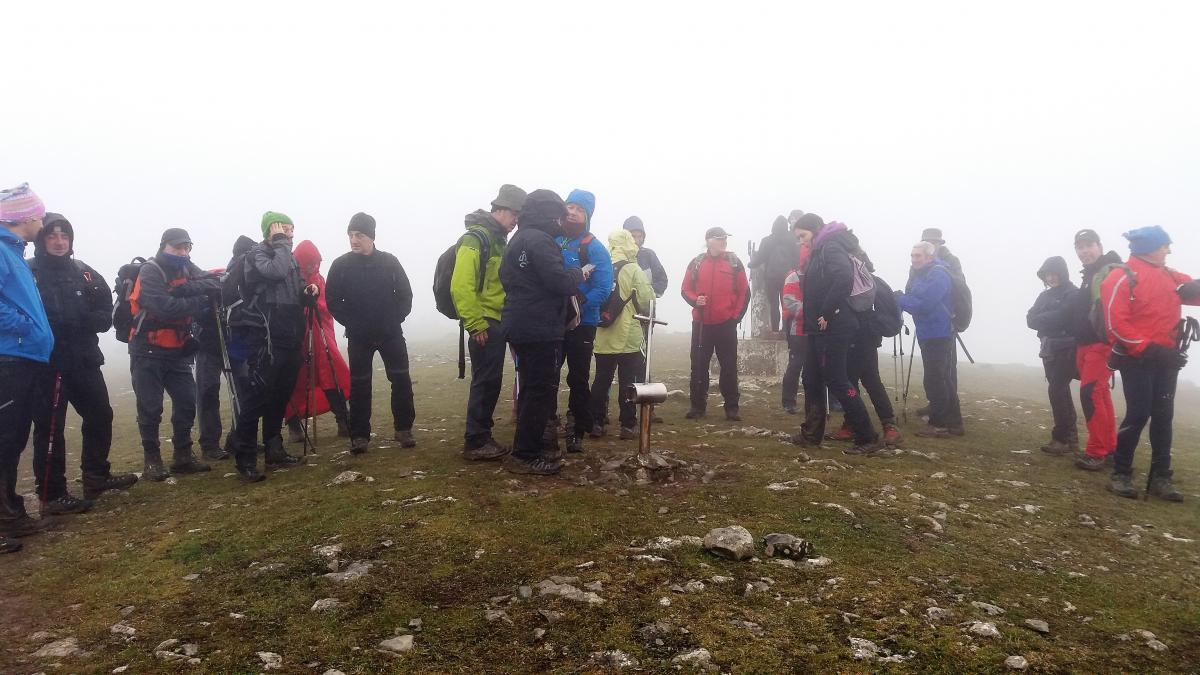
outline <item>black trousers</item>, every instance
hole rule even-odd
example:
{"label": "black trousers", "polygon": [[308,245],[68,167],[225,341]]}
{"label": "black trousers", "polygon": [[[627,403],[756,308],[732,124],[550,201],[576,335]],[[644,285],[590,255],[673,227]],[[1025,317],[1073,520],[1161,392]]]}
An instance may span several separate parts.
{"label": "black trousers", "polygon": [[1074,347],[1063,351],[1055,352],[1043,358],[1044,370],[1048,385],[1048,397],[1053,419],[1052,440],[1074,445],[1078,442],[1077,415],[1071,391],[1072,381],[1077,378],[1077,371]]}
{"label": "black trousers", "polygon": [[517,404],[517,420],[512,453],[514,457],[529,461],[539,458],[543,451],[543,439],[547,424],[556,413],[559,382],[562,342],[511,343],[516,360],[519,385]]}
{"label": "black trousers", "polygon": [[569,389],[568,410],[574,421],[574,433],[579,436],[591,431],[593,424],[591,409],[589,404],[591,389],[591,367],[596,327],[580,325],[565,334],[561,353],[559,357],[559,368],[565,363],[567,370],[566,381]]}
{"label": "black trousers", "polygon": [[596,372],[591,391],[591,416],[596,423],[607,424],[609,394],[615,374],[618,381],[618,399],[619,421],[621,427],[630,428],[637,426],[637,406],[631,401],[626,401],[623,393],[627,387],[644,379],[645,360],[641,352],[616,354],[596,354]]}
{"label": "black trousers", "polygon": [[782,288],[784,284],[784,280],[768,280],[766,282],[766,302],[768,305],[771,330],[775,331],[779,331],[781,326],[781,302]]}
{"label": "black trousers", "polygon": [[261,420],[263,445],[272,444],[277,437],[280,441],[284,415],[303,362],[303,356],[299,346],[274,345],[273,354],[267,347],[264,335],[261,343],[251,343],[249,359],[235,367],[240,409],[234,428],[236,460],[239,466],[251,466],[256,463],[257,439]]}
{"label": "black trousers", "polygon": [[17,475],[20,455],[27,443],[34,417],[36,392],[46,386],[45,381],[53,379],[53,374],[46,364],[14,357],[0,356],[0,496],[8,502],[10,509],[25,513],[24,499],[16,493]]}
{"label": "black trousers", "polygon": [[709,365],[715,352],[720,367],[719,386],[726,410],[738,410],[740,398],[738,387],[737,364],[737,320],[731,320],[724,323],[707,325],[693,321],[691,339],[690,404],[692,410],[704,412],[707,407],[707,397],[710,384]]}
{"label": "black trousers", "polygon": [[787,335],[788,351],[788,361],[782,382],[782,405],[786,408],[795,408],[797,404],[797,396],[800,386],[800,381],[804,366],[807,343],[807,336],[801,335]]}
{"label": "black trousers", "polygon": [[164,393],[170,396],[172,407],[172,443],[176,453],[190,452],[192,444],[191,433],[195,417],[196,405],[196,387],[191,368],[191,358],[163,358],[140,355],[131,355],[130,360],[132,383],[136,399],[137,422],[143,450],[157,457],[160,452],[159,430],[163,413]]}
{"label": "black trousers", "polygon": [[923,383],[930,406],[929,424],[935,427],[946,428],[962,427],[963,423],[957,389],[957,351],[954,337],[928,339],[919,341],[924,372]]}
{"label": "black trousers", "polygon": [[220,449],[223,429],[220,407],[220,393],[223,375],[223,360],[221,355],[202,351],[196,354],[195,369],[195,377],[197,389],[197,421],[199,428],[199,445],[206,450]]}
{"label": "black trousers", "polygon": [[465,440],[472,443],[482,443],[491,438],[494,425],[494,412],[502,388],[507,346],[499,322],[488,319],[488,339],[485,345],[479,345],[475,340],[468,338],[468,347],[471,363],[471,380],[467,406],[465,436]]}
{"label": "black trousers", "polygon": [[411,430],[415,420],[414,397],[406,341],[401,330],[382,338],[349,338],[348,343],[349,366],[351,377],[351,387],[349,407],[349,425],[352,438],[369,438],[371,431],[372,405],[372,383],[374,355],[378,352],[384,364],[386,374],[391,386],[391,407],[394,431]]}
{"label": "black trousers", "polygon": [[[108,476],[110,469],[108,457],[111,446],[113,414],[106,385],[100,367],[57,372],[42,379],[36,395],[36,409],[34,417],[33,469],[39,498],[49,501],[57,499],[66,493],[66,448],[64,431],[68,402],[72,405],[81,418],[82,449],[81,454],[82,472],[86,475]],[[55,392],[58,388],[58,407],[54,408]]]}
{"label": "black trousers", "polygon": [[877,436],[860,395],[849,379],[847,361],[850,348],[851,336],[817,334],[808,336],[808,352],[803,374],[805,398],[805,420],[801,430],[805,437],[817,442],[824,437],[827,414],[826,391],[830,391],[841,404],[847,421],[853,430],[856,443],[862,444],[874,442]]}
{"label": "black trousers", "polygon": [[1178,370],[1149,364],[1140,359],[1128,358],[1120,369],[1122,386],[1126,401],[1126,412],[1117,432],[1114,473],[1128,475],[1132,473],[1132,463],[1134,454],[1144,428],[1149,423],[1149,438],[1151,446],[1151,471],[1153,475],[1170,477],[1171,467],[1171,449],[1173,438],[1174,401],[1177,384]]}
{"label": "black trousers", "polygon": [[857,339],[851,347],[847,358],[848,378],[852,385],[866,391],[870,397],[872,405],[881,424],[896,424],[893,405],[881,377],[879,366],[878,348],[871,340]]}

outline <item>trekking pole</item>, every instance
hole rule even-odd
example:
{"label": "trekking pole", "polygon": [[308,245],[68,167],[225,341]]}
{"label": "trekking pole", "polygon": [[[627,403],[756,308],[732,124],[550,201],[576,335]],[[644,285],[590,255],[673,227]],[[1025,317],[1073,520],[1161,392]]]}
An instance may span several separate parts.
{"label": "trekking pole", "polygon": [[900,378],[899,374],[898,355],[898,345],[899,341],[898,336],[893,336],[893,380],[894,384],[893,389],[893,403],[899,403],[899,382]]}
{"label": "trekking pole", "polygon": [[[308,330],[306,356],[306,371],[307,376],[306,389],[306,414],[303,427],[304,433],[304,455],[311,445],[315,452],[316,444],[316,418],[313,414],[315,375],[313,320],[314,313],[312,308],[306,308],[306,320]],[[312,428],[312,434],[307,433],[311,422]]]}
{"label": "trekking pole", "polygon": [[46,459],[46,464],[42,487],[42,502],[48,501],[49,482],[57,429],[57,419],[61,396],[62,382],[62,373],[56,370],[55,375],[49,431],[49,436]]}
{"label": "trekking pole", "polygon": [[[902,397],[903,403],[902,411],[903,421],[907,424],[907,401],[911,383],[913,360],[915,352],[916,336],[914,333],[910,345],[908,371],[906,377],[905,385]],[[907,326],[905,326],[905,333],[909,334],[910,332]]]}
{"label": "trekking pole", "polygon": [[233,412],[232,430],[237,430],[237,421],[240,416],[240,405],[228,350],[228,346],[225,334],[226,326],[222,316],[222,306],[217,302],[213,302],[213,308],[217,326],[218,343],[222,358],[222,365],[223,375],[230,393],[231,408]]}
{"label": "trekking pole", "polygon": [[964,342],[961,337],[960,333],[955,332],[955,337],[958,343],[962,348],[966,356],[971,364],[975,364],[975,360],[973,358]]}

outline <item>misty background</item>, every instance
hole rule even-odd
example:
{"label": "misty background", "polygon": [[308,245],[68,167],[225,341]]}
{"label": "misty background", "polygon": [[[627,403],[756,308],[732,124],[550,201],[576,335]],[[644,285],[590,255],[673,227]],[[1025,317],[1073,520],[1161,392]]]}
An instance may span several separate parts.
{"label": "misty background", "polygon": [[435,259],[463,230],[463,214],[487,205],[503,182],[566,193],[579,186],[597,194],[592,230],[602,241],[630,215],[639,215],[672,281],[659,310],[674,330],[687,330],[689,310],[677,293],[687,262],[703,250],[703,230],[718,224],[733,233],[729,248],[746,259],[746,243],[765,237],[775,216],[797,207],[854,228],[886,281],[902,288],[911,247],[924,227],[941,227],[975,294],[975,320],[964,338],[979,362],[1036,364],[1038,344],[1023,317],[1042,287],[1034,272],[1046,257],[1061,254],[1076,271],[1071,235],[1082,226],[1097,229],[1107,247],[1128,254],[1121,232],[1147,224],[1162,224],[1175,240],[1170,266],[1200,276],[1197,186],[1200,182],[1200,50],[1193,36],[1198,10],[1190,3],[743,3],[422,3],[418,5],[266,3],[37,2],[5,6],[3,133],[0,137],[0,182],[5,188],[27,180],[48,205],[75,224],[75,253],[112,281],[120,264],[154,252],[163,228],[186,227],[196,243],[192,258],[204,268],[225,266],[237,235],[258,236],[261,213],[276,209],[294,218],[297,238],[315,241],[328,263],[348,249],[344,230],[352,214],[363,210],[378,219],[377,247],[397,254],[412,280],[416,299],[405,333],[416,340],[454,335],[456,325],[435,312],[431,289]]}

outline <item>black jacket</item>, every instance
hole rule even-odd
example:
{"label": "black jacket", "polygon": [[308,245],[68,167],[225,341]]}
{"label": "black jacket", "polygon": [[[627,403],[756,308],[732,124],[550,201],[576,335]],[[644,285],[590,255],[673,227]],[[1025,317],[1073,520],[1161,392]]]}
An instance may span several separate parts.
{"label": "black jacket", "polygon": [[57,371],[97,368],[105,362],[98,344],[98,335],[107,332],[112,326],[113,303],[111,290],[104,278],[88,265],[69,256],[52,256],[39,247],[28,264],[34,276],[55,340],[49,364]]}
{"label": "black jacket", "polygon": [[748,264],[751,270],[763,266],[766,280],[776,285],[782,285],[788,275],[799,263],[799,243],[795,235],[788,230],[788,220],[780,215],[773,224],[772,233],[763,239]]}
{"label": "black jacket", "polygon": [[330,268],[326,281],[326,301],[331,315],[344,327],[348,338],[371,340],[381,340],[403,332],[402,323],[412,311],[413,292],[408,278],[398,259],[392,254],[376,249],[369,256],[350,252],[335,259]]}
{"label": "black jacket", "polygon": [[1078,290],[1070,280],[1066,262],[1061,256],[1055,256],[1047,259],[1038,271],[1039,278],[1043,278],[1046,273],[1057,274],[1061,282],[1058,286],[1044,290],[1027,313],[1027,326],[1035,331],[1042,342],[1040,355],[1044,358],[1057,354],[1065,350],[1073,353],[1075,342],[1071,334],[1071,304]]}
{"label": "black jacket", "polygon": [[1080,287],[1074,295],[1074,299],[1070,304],[1069,330],[1078,345],[1082,346],[1099,343],[1107,342],[1107,336],[1098,335],[1094,328],[1090,318],[1090,313],[1092,305],[1092,283],[1094,275],[1107,264],[1118,264],[1122,262],[1121,258],[1115,251],[1109,251],[1091,265],[1083,267]]}
{"label": "black jacket", "polygon": [[301,277],[299,266],[292,254],[292,238],[277,233],[270,242],[258,242],[247,251],[243,271],[246,276],[244,298],[249,298],[235,309],[230,319],[231,327],[269,333],[272,348],[294,349],[302,344],[305,333],[305,316],[302,304],[302,292],[305,285]]}
{"label": "black jacket", "polygon": [[502,259],[499,274],[506,295],[503,307],[501,324],[508,341],[514,343],[551,342],[561,340],[564,336],[568,299],[579,292],[583,274],[578,267],[565,268],[562,251],[553,238],[562,231],[557,221],[565,212],[565,205],[555,193],[544,190],[536,190],[528,196],[522,212],[519,228],[509,241]]}
{"label": "black jacket", "polygon": [[[814,239],[814,245],[807,264],[803,287],[805,332],[810,335],[838,335],[851,336],[859,330],[859,323],[856,313],[849,305],[849,298],[853,287],[854,267],[850,259],[850,251],[855,248],[852,235],[839,224],[829,223]],[[819,330],[818,321],[822,316],[826,319],[829,327],[824,331]],[[828,228],[837,228],[827,233]]]}
{"label": "black jacket", "polygon": [[[189,262],[181,268],[170,263],[160,251],[153,259],[157,265],[143,264],[139,272],[140,294],[139,303],[145,314],[140,331],[129,341],[129,351],[131,355],[168,358],[192,357],[180,349],[172,349],[151,345],[146,337],[147,331],[172,325],[179,326],[183,332],[190,334],[192,322],[203,312],[210,311],[211,304],[209,296],[220,292],[220,281],[217,276],[202,270],[193,263]],[[169,284],[179,280],[184,280],[173,286]]]}

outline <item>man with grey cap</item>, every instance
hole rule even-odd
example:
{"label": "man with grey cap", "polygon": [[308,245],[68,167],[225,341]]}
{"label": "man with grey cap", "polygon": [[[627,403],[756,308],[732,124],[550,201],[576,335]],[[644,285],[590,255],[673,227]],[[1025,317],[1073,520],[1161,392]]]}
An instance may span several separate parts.
{"label": "man with grey cap", "polygon": [[463,457],[469,460],[494,460],[502,457],[510,451],[492,437],[493,415],[502,386],[507,342],[500,324],[506,293],[498,275],[509,235],[515,228],[527,193],[516,185],[504,184],[491,204],[490,212],[479,209],[465,216],[466,233],[459,239],[450,288],[456,311],[464,328],[470,335],[468,346],[471,363],[471,383],[467,406]]}
{"label": "man with grey cap", "polygon": [[649,278],[656,297],[661,298],[667,289],[669,284],[668,276],[656,253],[651,249],[645,247],[646,232],[642,219],[635,215],[628,218],[624,221],[623,228],[630,232],[639,248],[637,259],[638,266],[646,273]]}

